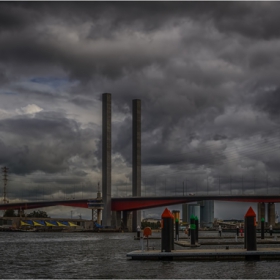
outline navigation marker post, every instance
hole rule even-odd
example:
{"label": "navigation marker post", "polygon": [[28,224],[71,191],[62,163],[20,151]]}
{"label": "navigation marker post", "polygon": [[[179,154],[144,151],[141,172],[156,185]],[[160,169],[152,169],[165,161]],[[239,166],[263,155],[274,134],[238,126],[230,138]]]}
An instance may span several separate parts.
{"label": "navigation marker post", "polygon": [[247,252],[248,251],[254,251],[257,249],[256,234],[256,215],[252,207],[250,207],[247,212],[245,216],[245,232],[244,245],[246,245]]}
{"label": "navigation marker post", "polygon": [[172,242],[174,245],[174,238],[172,241],[173,223],[173,216],[171,212],[166,208],[162,214],[162,220],[161,239],[161,251],[164,252],[171,252],[172,248]]}

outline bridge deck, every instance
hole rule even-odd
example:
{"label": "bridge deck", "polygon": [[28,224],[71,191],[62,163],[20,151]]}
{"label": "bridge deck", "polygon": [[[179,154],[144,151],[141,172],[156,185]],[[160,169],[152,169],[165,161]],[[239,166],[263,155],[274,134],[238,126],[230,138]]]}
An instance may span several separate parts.
{"label": "bridge deck", "polygon": [[[181,196],[174,196],[166,197],[168,196],[152,197],[134,197],[112,198],[111,201],[111,211],[129,211],[147,209],[157,207],[173,205],[205,200],[228,201],[251,202],[273,202],[275,203],[280,202],[280,194],[268,195],[261,195],[244,194],[240,195],[203,195]],[[33,202],[27,202],[0,204],[0,210],[15,209],[21,209],[23,210],[60,205],[65,206],[88,208],[89,204],[102,204],[102,201],[95,198],[91,199],[84,199],[62,200],[39,201]]]}

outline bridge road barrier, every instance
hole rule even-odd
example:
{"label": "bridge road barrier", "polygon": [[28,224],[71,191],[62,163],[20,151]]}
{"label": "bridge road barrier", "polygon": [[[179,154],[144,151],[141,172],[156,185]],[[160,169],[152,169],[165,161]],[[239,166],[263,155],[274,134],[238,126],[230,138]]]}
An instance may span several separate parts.
{"label": "bridge road barrier", "polygon": [[166,208],[162,214],[161,218],[162,218],[161,240],[161,252],[171,252],[172,248],[172,243],[174,248],[174,221],[173,223],[174,218],[171,212]]}
{"label": "bridge road barrier", "polygon": [[247,212],[245,216],[245,232],[244,245],[248,252],[249,251],[253,251],[257,250],[256,233],[256,215],[253,209],[250,207]]}

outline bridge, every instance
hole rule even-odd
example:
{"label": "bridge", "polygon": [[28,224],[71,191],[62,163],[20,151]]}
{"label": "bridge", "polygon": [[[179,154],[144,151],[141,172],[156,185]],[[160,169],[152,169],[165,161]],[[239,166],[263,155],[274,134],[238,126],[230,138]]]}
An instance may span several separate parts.
{"label": "bridge", "polygon": [[[112,198],[111,203],[112,217],[115,222],[115,226],[119,226],[121,223],[121,212],[124,226],[126,227],[127,225],[129,213],[133,213],[133,211],[165,206],[188,203],[192,202],[209,200],[222,201],[258,203],[258,220],[265,216],[265,203],[268,203],[268,223],[275,225],[275,202],[280,202],[280,195],[243,195],[199,195],[179,196],[137,197],[132,197]],[[54,200],[48,201],[26,202],[10,203],[0,204],[0,210],[4,210],[11,209],[18,210],[20,218],[25,210],[59,205],[92,209],[92,219],[98,221],[96,222],[101,223],[101,210],[104,209],[104,203],[101,197],[90,199]]]}
{"label": "bridge", "polygon": [[[158,207],[180,204],[193,202],[206,200],[225,201],[245,202],[260,203],[275,203],[280,202],[280,195],[194,195],[190,196],[176,196],[168,197],[164,196],[138,197],[111,198],[111,207],[112,211],[130,211],[148,209]],[[10,203],[0,204],[0,210],[14,209],[15,210],[24,210],[31,209],[61,205],[62,206],[66,206],[86,208],[95,207],[102,207],[104,204],[102,200],[94,198],[90,199],[56,200],[46,201],[28,202],[24,202]]]}

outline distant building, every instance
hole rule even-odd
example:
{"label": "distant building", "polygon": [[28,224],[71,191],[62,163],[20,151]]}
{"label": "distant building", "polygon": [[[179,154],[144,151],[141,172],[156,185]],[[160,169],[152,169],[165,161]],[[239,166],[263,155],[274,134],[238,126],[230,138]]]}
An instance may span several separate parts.
{"label": "distant building", "polygon": [[214,202],[213,200],[209,200],[207,201],[201,201],[195,204],[188,203],[182,205],[182,219],[184,223],[190,223],[190,219],[191,215],[197,216],[199,220],[200,227],[213,227],[214,217]]}
{"label": "distant building", "polygon": [[200,204],[194,204],[188,203],[190,204],[183,204],[182,209],[182,218],[184,223],[190,223],[190,217],[193,215],[198,217],[200,223]]}
{"label": "distant building", "polygon": [[201,202],[200,215],[200,223],[201,227],[213,227],[214,217],[214,200],[206,200]]}

